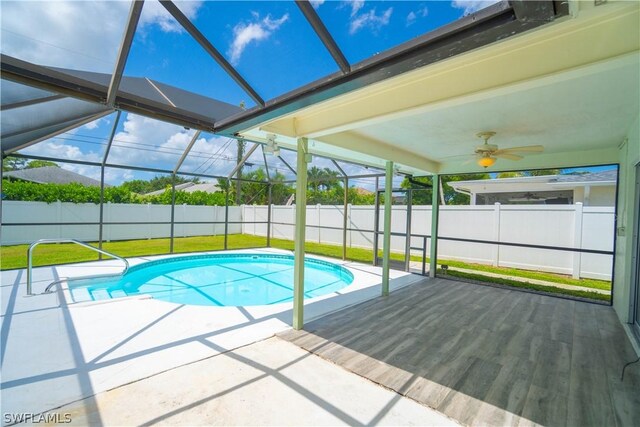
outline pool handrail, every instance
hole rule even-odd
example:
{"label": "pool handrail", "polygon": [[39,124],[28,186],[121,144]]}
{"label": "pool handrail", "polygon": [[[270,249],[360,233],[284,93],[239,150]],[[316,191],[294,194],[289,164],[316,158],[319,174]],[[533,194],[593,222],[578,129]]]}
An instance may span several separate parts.
{"label": "pool handrail", "polygon": [[[27,296],[33,296],[32,287],[32,253],[35,247],[41,244],[56,243],[73,243],[110,257],[120,260],[126,265],[122,272],[115,274],[112,273],[89,277],[99,277],[119,275],[125,275],[129,268],[129,262],[124,258],[81,241],[75,239],[63,238],[59,238],[57,239],[40,239],[32,243],[27,250]],[[53,285],[61,282],[63,280],[57,280],[48,286],[45,291],[46,294]]]}

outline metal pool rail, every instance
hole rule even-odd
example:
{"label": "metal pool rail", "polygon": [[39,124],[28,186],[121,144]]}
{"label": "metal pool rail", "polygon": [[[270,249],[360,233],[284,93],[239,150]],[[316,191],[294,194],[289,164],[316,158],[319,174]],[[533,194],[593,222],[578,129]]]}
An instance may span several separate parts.
{"label": "metal pool rail", "polygon": [[[36,247],[41,244],[58,243],[73,243],[110,257],[120,260],[126,265],[123,271],[117,274],[107,274],[92,276],[84,276],[84,278],[95,277],[102,277],[116,275],[123,275],[129,270],[129,263],[126,259],[112,253],[103,250],[84,242],[73,239],[41,239],[34,242],[29,246],[27,253],[27,296],[33,296],[32,287],[32,253],[35,248]],[[46,287],[45,293],[49,292],[52,287],[65,279],[55,281]]]}

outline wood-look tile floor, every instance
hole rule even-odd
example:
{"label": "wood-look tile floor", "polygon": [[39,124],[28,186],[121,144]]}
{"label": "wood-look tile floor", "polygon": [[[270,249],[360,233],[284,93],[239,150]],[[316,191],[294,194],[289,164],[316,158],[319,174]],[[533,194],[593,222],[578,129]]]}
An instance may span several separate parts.
{"label": "wood-look tile floor", "polygon": [[414,285],[321,318],[305,325],[305,330],[283,332],[280,337],[362,376],[438,410],[465,425],[527,425],[538,424],[552,426],[640,426],[640,364],[628,366],[623,383],[619,378],[624,364],[635,359],[636,355],[613,309],[609,307],[528,293],[441,279],[427,279]]}

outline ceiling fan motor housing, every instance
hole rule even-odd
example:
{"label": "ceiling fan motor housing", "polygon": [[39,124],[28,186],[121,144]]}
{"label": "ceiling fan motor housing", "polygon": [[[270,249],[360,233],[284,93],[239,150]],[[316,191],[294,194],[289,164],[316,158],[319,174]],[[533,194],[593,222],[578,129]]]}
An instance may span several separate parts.
{"label": "ceiling fan motor housing", "polygon": [[475,152],[475,153],[480,154],[488,153],[492,153],[498,150],[498,146],[494,144],[490,144],[486,143],[476,147]]}

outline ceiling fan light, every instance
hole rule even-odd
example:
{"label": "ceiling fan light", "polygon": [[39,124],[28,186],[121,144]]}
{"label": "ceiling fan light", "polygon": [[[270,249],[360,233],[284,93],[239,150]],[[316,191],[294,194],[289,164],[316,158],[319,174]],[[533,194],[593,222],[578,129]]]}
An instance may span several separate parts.
{"label": "ceiling fan light", "polygon": [[495,158],[488,156],[484,156],[479,158],[477,163],[481,166],[485,168],[486,168],[495,164],[496,160]]}

